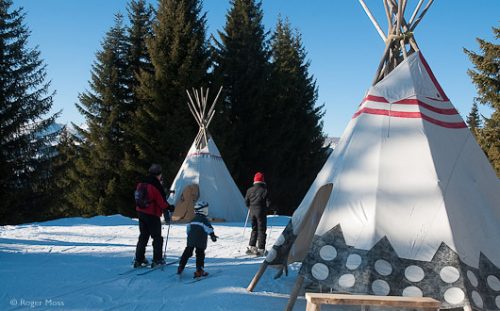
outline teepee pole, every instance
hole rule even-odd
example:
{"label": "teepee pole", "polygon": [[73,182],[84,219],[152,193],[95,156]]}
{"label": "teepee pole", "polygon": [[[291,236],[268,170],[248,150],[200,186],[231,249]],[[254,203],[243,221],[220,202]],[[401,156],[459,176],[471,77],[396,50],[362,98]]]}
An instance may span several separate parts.
{"label": "teepee pole", "polygon": [[212,115],[212,111],[214,110],[215,106],[216,103],[219,97],[219,96],[221,93],[223,87],[221,86],[219,89],[219,90],[216,96],[210,109],[209,108],[208,116]]}
{"label": "teepee pole", "polygon": [[426,6],[423,10],[419,17],[411,24],[410,25],[410,31],[413,31],[415,28],[420,22],[425,15],[432,4],[434,0],[429,0],[429,1]]}
{"label": "teepee pole", "polygon": [[394,0],[397,2],[397,14],[396,35],[400,35],[401,31],[401,23],[403,11],[402,13],[402,6],[403,2],[402,0],[396,1],[398,0]]}
{"label": "teepee pole", "polygon": [[200,97],[199,91],[195,89],[193,89],[195,94],[196,103],[198,107],[198,110],[201,116],[203,117],[202,113],[202,109]]}
{"label": "teepee pole", "polygon": [[[194,112],[195,119],[197,120],[198,124],[202,123],[202,117],[199,113],[199,112],[196,108],[196,106],[192,98],[190,93],[186,89],[186,91],[188,95],[190,104],[191,104],[193,109],[192,112]],[[195,95],[195,91],[193,88],[193,96]]]}
{"label": "teepee pole", "polygon": [[212,111],[212,113],[208,118],[207,124],[206,125],[207,130],[208,128],[208,127],[210,124],[215,114],[215,111]]}
{"label": "teepee pole", "polygon": [[392,24],[391,13],[389,11],[387,0],[383,0],[384,8],[386,15],[388,27],[387,34],[391,34],[392,32]]}
{"label": "teepee pole", "polygon": [[[408,40],[409,44],[410,44],[414,51],[419,51],[419,48],[416,42],[413,37],[414,36],[410,36]],[[406,32],[410,32],[409,29],[409,24],[407,24],[404,17],[402,19],[402,29]],[[391,3],[390,5],[395,6],[395,0],[387,0],[392,2]]]}
{"label": "teepee pole", "polygon": [[359,0],[360,3],[368,16],[372,22],[376,29],[379,34],[384,41],[388,40],[387,39],[386,35],[385,35],[380,26],[368,8],[365,3],[364,0]]}
{"label": "teepee pole", "polygon": [[198,125],[199,126],[201,126],[201,122],[198,117],[194,109],[192,108],[190,103],[188,101],[188,107],[194,118]]}
{"label": "teepee pole", "polygon": [[[203,117],[205,117],[206,103],[206,99],[203,89],[203,87],[201,87],[201,99],[202,113]],[[207,97],[208,95],[208,87],[207,89]]]}
{"label": "teepee pole", "polygon": [[384,64],[389,53],[391,45],[392,45],[392,38],[391,40],[388,39],[387,43],[386,41],[386,47],[385,47],[383,56],[380,62],[376,72],[374,80],[372,81],[372,85],[375,85],[379,80],[379,76],[382,70]]}
{"label": "teepee pole", "polygon": [[287,311],[292,311],[297,298],[300,291],[304,282],[304,278],[303,276],[299,274],[297,278],[296,282],[292,291],[287,305],[285,309]]}
{"label": "teepee pole", "polygon": [[255,287],[260,279],[267,268],[268,264],[267,261],[264,260],[259,269],[248,286],[247,289],[247,291],[252,292]]}
{"label": "teepee pole", "polygon": [[410,26],[413,22],[424,1],[425,0],[419,0],[419,1],[409,21]]}

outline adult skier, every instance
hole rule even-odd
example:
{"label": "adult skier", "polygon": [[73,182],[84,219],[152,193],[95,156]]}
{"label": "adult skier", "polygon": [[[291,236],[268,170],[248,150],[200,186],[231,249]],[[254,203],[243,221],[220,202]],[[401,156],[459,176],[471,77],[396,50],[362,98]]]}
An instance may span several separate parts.
{"label": "adult skier", "polygon": [[[246,253],[261,256],[265,254],[266,235],[267,225],[267,212],[270,206],[270,202],[268,192],[263,173],[257,172],[254,177],[253,186],[248,189],[246,193],[245,200],[246,205],[249,209],[249,217],[251,221],[252,227],[249,243]],[[256,246],[258,241],[258,248]]]}
{"label": "adult skier", "polygon": [[161,214],[168,215],[168,211],[174,211],[174,206],[169,204],[166,200],[166,194],[162,184],[162,167],[158,164],[152,164],[148,171],[149,175],[144,178],[143,182],[138,184],[135,191],[136,209],[138,216],[140,233],[137,244],[135,258],[133,266],[136,268],[141,266],[145,266],[149,264],[145,256],[146,247],[151,236],[153,240],[153,259],[151,267],[166,264],[162,254],[162,248],[163,242],[161,220]]}

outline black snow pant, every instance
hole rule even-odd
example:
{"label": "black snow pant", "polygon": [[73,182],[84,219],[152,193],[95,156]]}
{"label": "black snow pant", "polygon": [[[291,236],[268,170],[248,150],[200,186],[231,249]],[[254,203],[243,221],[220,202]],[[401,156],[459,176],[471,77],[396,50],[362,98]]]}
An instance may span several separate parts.
{"label": "black snow pant", "polygon": [[251,220],[252,226],[252,230],[249,242],[249,246],[256,246],[258,240],[258,249],[265,249],[266,241],[267,220],[267,216],[265,212],[260,208],[250,207],[250,214],[249,216]]}
{"label": "black snow pant", "polygon": [[[193,255],[193,251],[195,248],[194,246],[186,246],[186,247],[181,257],[179,264],[179,267],[182,271],[186,265],[189,258]],[[198,248],[196,247],[196,270],[198,271],[203,270],[204,266],[205,253],[205,249]]]}
{"label": "black snow pant", "polygon": [[140,233],[136,249],[135,259],[142,262],[145,258],[145,252],[150,236],[152,237],[153,241],[153,261],[158,261],[162,259],[162,253],[163,239],[161,233],[161,221],[160,217],[143,213],[138,211],[139,227]]}

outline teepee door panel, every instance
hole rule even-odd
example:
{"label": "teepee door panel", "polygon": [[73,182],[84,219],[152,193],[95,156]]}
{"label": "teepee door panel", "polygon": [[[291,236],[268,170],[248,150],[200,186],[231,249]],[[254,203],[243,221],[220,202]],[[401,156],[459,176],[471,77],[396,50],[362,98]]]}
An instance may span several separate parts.
{"label": "teepee door panel", "polygon": [[318,224],[321,218],[331,193],[333,186],[332,184],[328,184],[321,187],[316,194],[316,195],[304,217],[302,225],[288,256],[288,263],[299,262],[304,259],[308,251]]}

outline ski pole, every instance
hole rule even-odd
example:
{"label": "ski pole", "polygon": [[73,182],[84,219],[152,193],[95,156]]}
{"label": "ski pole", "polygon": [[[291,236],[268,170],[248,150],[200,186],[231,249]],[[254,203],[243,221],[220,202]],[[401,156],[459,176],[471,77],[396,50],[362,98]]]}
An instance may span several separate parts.
{"label": "ski pole", "polygon": [[171,224],[169,220],[168,226],[166,239],[165,244],[163,258],[165,261],[166,257],[166,252],[169,236],[170,226]]}
{"label": "ski pole", "polygon": [[247,224],[249,217],[250,209],[248,209],[248,210],[244,226],[243,231],[242,238],[243,240],[244,236]]}

